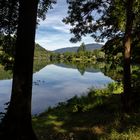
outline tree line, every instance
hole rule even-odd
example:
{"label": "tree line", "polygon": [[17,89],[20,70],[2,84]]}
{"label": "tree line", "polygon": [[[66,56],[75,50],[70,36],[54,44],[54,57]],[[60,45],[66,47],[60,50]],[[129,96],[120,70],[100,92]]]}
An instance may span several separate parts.
{"label": "tree line", "polygon": [[55,61],[61,61],[59,62],[66,61],[70,61],[68,62],[77,61],[83,62],[94,61],[103,61],[105,58],[105,54],[101,49],[97,49],[90,51],[92,50],[87,51],[89,50],[86,50],[86,46],[83,42],[78,48],[76,52],[68,52],[60,53],[52,52],[50,55],[50,59],[52,62]]}

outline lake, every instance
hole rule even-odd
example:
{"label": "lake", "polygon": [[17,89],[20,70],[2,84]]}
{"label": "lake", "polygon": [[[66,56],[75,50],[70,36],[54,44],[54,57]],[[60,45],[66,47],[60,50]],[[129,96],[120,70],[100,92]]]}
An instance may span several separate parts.
{"label": "lake", "polygon": [[[92,88],[101,88],[105,87],[109,83],[114,81],[110,78],[104,75],[99,69],[95,68],[89,68],[83,71],[83,70],[78,69],[62,64],[58,64],[56,65],[52,64],[46,66],[37,72],[34,73],[33,78],[33,84],[32,105],[32,113],[33,115],[38,114],[45,111],[48,107],[52,107],[56,105],[60,102],[63,102],[71,98],[76,95],[78,96],[82,95],[86,95],[88,90]],[[11,89],[12,79],[7,79],[9,80],[0,80],[0,112],[4,112],[4,108],[6,107],[5,103],[7,103],[10,99]]]}

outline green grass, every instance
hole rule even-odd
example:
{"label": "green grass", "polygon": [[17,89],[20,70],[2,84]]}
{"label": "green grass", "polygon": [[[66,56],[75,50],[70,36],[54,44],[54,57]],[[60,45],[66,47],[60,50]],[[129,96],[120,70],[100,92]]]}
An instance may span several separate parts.
{"label": "green grass", "polygon": [[4,70],[4,65],[3,67],[0,63],[0,80],[11,79],[12,77],[12,71],[8,70],[9,71]]}
{"label": "green grass", "polygon": [[108,89],[96,90],[90,90],[87,96],[77,97],[76,96],[66,102],[60,104],[54,108],[50,108],[45,112],[39,115],[40,116],[33,117],[33,126],[36,133],[39,139],[40,140],[96,140],[140,140],[140,115],[139,111],[128,114],[122,112],[121,94],[110,94],[110,92],[113,89],[109,87]]}

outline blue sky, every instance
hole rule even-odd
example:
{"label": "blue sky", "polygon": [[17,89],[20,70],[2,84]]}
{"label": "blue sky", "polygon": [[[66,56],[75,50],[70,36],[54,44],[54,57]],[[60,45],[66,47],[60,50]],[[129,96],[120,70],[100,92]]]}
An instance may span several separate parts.
{"label": "blue sky", "polygon": [[89,36],[83,37],[82,41],[77,43],[70,43],[70,41],[69,41],[72,36],[72,35],[69,30],[70,29],[70,25],[65,25],[62,21],[63,18],[66,17],[67,13],[67,7],[66,0],[57,0],[57,5],[56,3],[53,7],[55,8],[49,10],[46,17],[46,20],[42,21],[42,20],[38,23],[40,24],[37,29],[36,34],[36,43],[39,43],[40,45],[48,50],[53,50],[66,47],[78,46],[79,45],[83,42],[86,44],[90,43],[94,43],[94,39]]}

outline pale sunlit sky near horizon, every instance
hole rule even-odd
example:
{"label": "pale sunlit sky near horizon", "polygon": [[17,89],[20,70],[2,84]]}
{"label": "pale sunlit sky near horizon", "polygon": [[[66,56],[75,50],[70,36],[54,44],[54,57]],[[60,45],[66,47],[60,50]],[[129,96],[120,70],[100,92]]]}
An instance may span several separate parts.
{"label": "pale sunlit sky near horizon", "polygon": [[65,25],[62,21],[63,18],[67,16],[67,7],[66,0],[57,0],[57,4],[53,5],[53,9],[50,9],[47,14],[46,18],[44,21],[40,21],[39,24],[40,24],[37,29],[36,34],[36,43],[40,44],[43,47],[48,50],[53,50],[66,47],[79,46],[83,41],[85,44],[94,43],[95,43],[94,39],[89,36],[83,37],[82,41],[77,43],[72,43],[69,41],[72,36],[72,34],[70,34],[70,30],[69,32],[70,27],[69,25]]}

